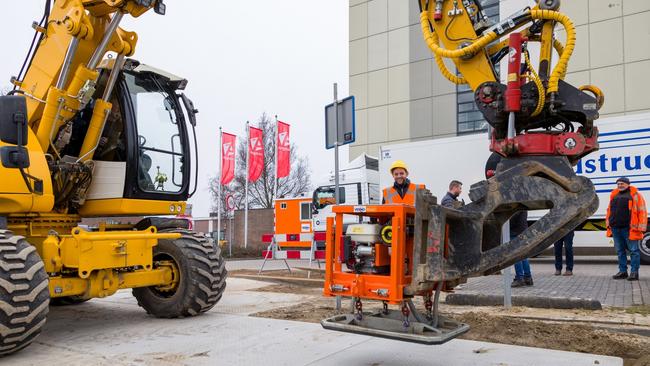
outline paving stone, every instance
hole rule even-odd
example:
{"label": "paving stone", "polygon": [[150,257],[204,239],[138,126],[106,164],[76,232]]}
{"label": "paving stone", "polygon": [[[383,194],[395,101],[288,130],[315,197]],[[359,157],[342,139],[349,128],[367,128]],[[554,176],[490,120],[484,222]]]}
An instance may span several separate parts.
{"label": "paving stone", "polygon": [[[531,269],[535,285],[531,287],[513,288],[512,296],[526,296],[556,298],[574,298],[584,300],[595,300],[605,306],[628,307],[634,305],[650,305],[650,277],[645,277],[644,268],[640,268],[640,281],[613,280],[611,276],[617,272],[616,264],[602,263],[582,263],[574,266],[573,276],[554,276],[554,263],[531,263]],[[475,294],[495,296],[503,296],[503,276],[494,275],[475,278],[471,278],[455,292],[459,294]]]}

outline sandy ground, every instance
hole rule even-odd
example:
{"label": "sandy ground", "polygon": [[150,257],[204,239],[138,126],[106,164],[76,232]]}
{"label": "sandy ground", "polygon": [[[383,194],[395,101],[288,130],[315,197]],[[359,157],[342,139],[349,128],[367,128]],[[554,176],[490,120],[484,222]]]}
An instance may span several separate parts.
{"label": "sandy ground", "polygon": [[[623,358],[626,366],[650,366],[650,317],[645,310],[628,312],[623,309],[608,308],[598,311],[546,309],[536,309],[516,307],[508,310],[498,307],[485,307],[451,306],[441,303],[440,312],[470,325],[471,330],[460,338],[500,343],[615,356]],[[286,271],[270,271],[262,273],[266,277],[273,277],[275,284],[257,289],[262,292],[273,292],[304,295],[305,302],[292,306],[255,313],[253,316],[318,323],[323,319],[337,314],[333,298],[324,298],[321,294],[321,285],[317,282],[302,283],[290,280],[307,277],[305,271],[295,270],[290,274]],[[364,302],[364,310],[372,310],[379,309],[380,303]],[[235,271],[230,275],[257,275],[256,271]],[[322,273],[311,270],[310,279],[322,278]],[[349,301],[343,300],[343,312],[350,308]],[[288,281],[277,280],[283,276],[288,277]]]}

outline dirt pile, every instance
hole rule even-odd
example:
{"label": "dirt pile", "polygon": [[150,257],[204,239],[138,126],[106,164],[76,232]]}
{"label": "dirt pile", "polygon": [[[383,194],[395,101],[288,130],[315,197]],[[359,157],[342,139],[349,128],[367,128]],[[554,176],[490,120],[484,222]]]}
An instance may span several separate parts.
{"label": "dirt pile", "polygon": [[624,334],[603,328],[582,324],[561,323],[538,321],[532,321],[502,316],[496,316],[473,312],[454,316],[454,318],[470,325],[471,330],[460,338],[466,339],[561,350],[567,351],[608,355],[621,357],[625,359],[637,359],[650,353],[650,338],[629,334]]}

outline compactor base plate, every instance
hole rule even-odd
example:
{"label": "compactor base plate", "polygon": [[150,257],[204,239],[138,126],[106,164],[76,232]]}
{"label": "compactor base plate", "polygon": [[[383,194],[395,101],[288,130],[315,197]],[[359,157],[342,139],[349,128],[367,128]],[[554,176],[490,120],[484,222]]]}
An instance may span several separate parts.
{"label": "compactor base plate", "polygon": [[[361,320],[357,319],[357,314],[346,314],[338,315],[322,320],[321,325],[326,329],[385,338],[422,344],[431,345],[437,345],[442,344],[459,336],[465,333],[470,329],[469,325],[454,320],[443,316],[438,316],[438,323],[435,328],[432,324],[417,322],[411,315],[409,318],[408,326],[405,326],[402,313],[398,310],[389,310],[386,315],[382,311],[371,313],[364,313]],[[424,319],[426,317],[421,313],[420,318]]]}

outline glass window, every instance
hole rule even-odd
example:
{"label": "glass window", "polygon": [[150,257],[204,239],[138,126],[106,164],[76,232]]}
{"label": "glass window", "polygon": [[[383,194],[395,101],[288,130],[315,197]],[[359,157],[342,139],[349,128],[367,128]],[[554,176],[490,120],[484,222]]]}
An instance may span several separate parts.
{"label": "glass window", "polygon": [[309,202],[305,202],[301,203],[301,214],[300,219],[303,220],[310,220],[312,216],[312,212],[311,203]]}
{"label": "glass window", "polygon": [[[474,102],[474,92],[466,85],[457,85],[457,130],[458,134],[485,132],[488,125]],[[493,24],[499,21],[499,0],[484,0],[480,2],[484,14],[489,18]],[[499,70],[497,67],[497,74]]]}
{"label": "glass window", "polygon": [[177,102],[174,95],[169,95],[160,84],[156,81],[154,76],[140,76],[136,79],[133,75],[127,73],[125,76],[135,112],[137,127],[139,149],[138,150],[138,186],[145,191],[170,192],[179,192],[183,184],[183,149],[177,117]]}
{"label": "glass window", "polygon": [[[335,194],[335,187],[331,186],[325,187],[320,187],[314,192],[313,203],[317,209],[321,209],[325,207],[336,203]],[[346,201],[345,194],[345,187],[339,187],[339,198],[342,203]]]}

